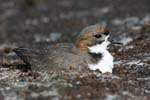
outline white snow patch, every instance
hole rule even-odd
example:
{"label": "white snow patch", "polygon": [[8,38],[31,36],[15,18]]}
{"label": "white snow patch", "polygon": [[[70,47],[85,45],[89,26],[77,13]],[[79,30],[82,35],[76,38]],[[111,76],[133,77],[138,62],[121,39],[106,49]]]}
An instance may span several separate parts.
{"label": "white snow patch", "polygon": [[136,17],[132,16],[134,17],[129,17],[122,19],[121,18],[117,18],[113,20],[112,21],[113,24],[116,25],[116,26],[125,24],[127,28],[128,27],[129,28],[136,25],[137,23],[138,25],[139,19],[140,18]]}
{"label": "white snow patch", "polygon": [[137,78],[137,80],[142,81],[150,81],[150,77],[146,77],[148,78]]}
{"label": "white snow patch", "polygon": [[24,87],[28,85],[30,83],[25,81],[26,82],[23,82],[19,81],[21,80],[17,80],[17,81],[12,83],[13,86],[16,87]]}
{"label": "white snow patch", "polygon": [[135,47],[132,45],[124,47],[127,49],[125,50],[132,49]]}
{"label": "white snow patch", "polygon": [[122,47],[118,49],[119,52],[128,50],[129,49],[133,49],[135,47],[131,45],[132,46],[126,46],[125,43],[123,47],[122,45]]}
{"label": "white snow patch", "polygon": [[150,90],[146,89],[145,88],[145,93],[150,94]]}
{"label": "white snow patch", "polygon": [[4,100],[25,100],[23,98],[19,98],[15,92],[11,92],[11,93],[5,95],[4,98],[5,96]]}
{"label": "white snow patch", "polygon": [[25,22],[26,25],[38,25],[39,23],[38,19],[26,19]]}
{"label": "white snow patch", "polygon": [[50,91],[44,91],[40,93],[41,95],[45,97],[50,96],[59,96],[59,94],[56,88],[52,88],[52,90]]}
{"label": "white snow patch", "polygon": [[78,93],[77,98],[81,98],[81,94],[79,94]]}
{"label": "white snow patch", "polygon": [[40,95],[39,94],[34,92],[32,92],[31,95],[31,97],[36,98]]}
{"label": "white snow patch", "polygon": [[40,96],[46,97],[51,96],[57,97],[58,100],[60,100],[58,99],[62,96],[60,96],[57,89],[56,88],[52,88],[52,90],[48,91],[46,90],[39,93],[33,92],[31,93],[31,97],[36,98]]}
{"label": "white snow patch", "polygon": [[124,44],[122,45],[125,45],[131,42],[132,40],[133,42],[133,38],[129,37],[121,37],[123,38],[119,41],[117,41]]}
{"label": "white snow patch", "polygon": [[46,42],[55,41],[60,38],[62,34],[57,32],[51,32],[53,33],[49,33],[49,36],[43,35],[38,34],[34,35],[34,38],[35,42],[44,42],[42,41]]}
{"label": "white snow patch", "polygon": [[114,64],[117,65],[124,63],[121,61],[115,61]]}
{"label": "white snow patch", "polygon": [[123,21],[119,19],[115,19],[111,21],[113,22],[112,23],[117,26],[117,25],[121,25],[123,22]]}
{"label": "white snow patch", "polygon": [[36,42],[47,41],[45,40],[50,39],[46,37],[46,36],[38,34],[35,34],[34,37],[34,41]]}
{"label": "white snow patch", "polygon": [[145,16],[145,18],[144,16],[140,22],[141,25],[142,23],[142,25],[150,23],[150,16],[148,15]]}
{"label": "white snow patch", "polygon": [[43,23],[48,23],[50,21],[49,17],[42,17],[41,19]]}
{"label": "white snow patch", "polygon": [[126,29],[137,30],[142,30],[140,29],[144,26],[143,25],[150,23],[150,15],[148,14],[142,17],[133,16],[129,17],[119,18],[119,17],[112,20],[111,22],[113,25],[114,26],[119,28],[120,30],[125,31]]}
{"label": "white snow patch", "polygon": [[50,39],[51,41],[55,41],[61,37],[61,33],[53,32],[51,33],[50,34]]}
{"label": "white snow patch", "polygon": [[142,28],[142,26],[132,26],[131,29],[134,30],[141,30]]}
{"label": "white snow patch", "polygon": [[124,95],[126,95],[131,94],[127,91],[123,91],[122,94]]}
{"label": "white snow patch", "polygon": [[134,61],[131,61],[125,64],[130,65],[135,65],[133,64],[138,65],[144,65],[144,63],[139,60],[137,61],[132,60]]}
{"label": "white snow patch", "polygon": [[101,13],[106,13],[110,12],[112,8],[110,7],[104,7],[102,8],[101,9]]}
{"label": "white snow patch", "polygon": [[0,81],[4,80],[10,78],[8,79],[12,79],[18,76],[15,76],[20,74],[18,73],[21,72],[16,70],[14,71],[9,71],[9,69],[7,68],[0,68]]}
{"label": "white snow patch", "polygon": [[117,96],[118,95],[109,95],[111,94],[107,95],[106,99],[104,100],[116,100]]}
{"label": "white snow patch", "polygon": [[136,25],[137,23],[138,25],[139,19],[140,18],[136,17],[132,16],[134,17],[127,17],[124,22],[125,22],[127,27],[129,28]]}

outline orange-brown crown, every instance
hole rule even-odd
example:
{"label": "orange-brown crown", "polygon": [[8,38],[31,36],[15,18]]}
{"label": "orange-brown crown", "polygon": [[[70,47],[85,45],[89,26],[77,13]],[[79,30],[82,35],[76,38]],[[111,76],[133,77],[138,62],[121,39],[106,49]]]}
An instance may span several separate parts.
{"label": "orange-brown crown", "polygon": [[95,25],[93,25],[85,27],[80,33],[76,42],[76,46],[84,53],[87,53],[88,51],[88,46],[91,46],[96,44],[99,43],[100,39],[94,38],[106,33],[107,35],[108,31],[106,28],[107,27],[102,26],[98,24]]}

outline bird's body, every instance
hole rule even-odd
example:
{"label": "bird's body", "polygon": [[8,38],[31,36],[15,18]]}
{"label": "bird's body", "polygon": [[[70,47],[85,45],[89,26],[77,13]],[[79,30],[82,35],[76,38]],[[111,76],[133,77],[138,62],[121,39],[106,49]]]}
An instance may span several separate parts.
{"label": "bird's body", "polygon": [[[107,50],[107,46],[109,45],[109,41],[108,40],[109,36],[108,32],[106,28],[101,26],[97,24],[98,25],[92,25],[87,27],[82,30],[75,44],[69,43],[63,43],[49,46],[49,47],[40,50],[21,48],[17,48],[13,50],[16,52],[16,53],[26,64],[31,65],[31,68],[37,70],[43,70],[47,71],[52,70],[72,70],[70,69],[76,70],[80,70],[86,67],[86,68],[89,67],[89,69],[94,70],[98,69],[99,70],[103,73],[108,72],[112,72],[113,64],[113,58],[109,52]],[[95,58],[94,56],[96,56],[96,60]]]}
{"label": "bird's body", "polygon": [[[42,49],[37,49],[19,48],[18,48],[13,51],[17,52],[17,54],[26,64],[31,65],[32,69],[37,70],[41,70],[39,71],[45,70],[43,71],[56,70],[71,70],[69,69],[77,70],[81,70],[84,65],[84,67],[88,66],[88,63],[92,63],[92,59],[88,54],[84,54],[77,48],[76,48],[74,44],[69,43],[65,43],[65,46],[64,44],[60,44],[52,45],[46,48]],[[94,59],[93,60],[94,62]]]}

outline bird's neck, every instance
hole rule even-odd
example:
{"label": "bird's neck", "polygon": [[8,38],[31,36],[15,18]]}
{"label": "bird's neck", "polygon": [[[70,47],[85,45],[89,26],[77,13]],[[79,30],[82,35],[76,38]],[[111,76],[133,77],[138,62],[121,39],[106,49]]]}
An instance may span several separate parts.
{"label": "bird's neck", "polygon": [[83,53],[88,53],[89,49],[88,51],[88,42],[83,40],[80,40],[76,42],[76,47],[80,49],[79,50]]}
{"label": "bird's neck", "polygon": [[89,51],[89,52],[94,53],[102,53],[102,54],[106,52],[107,51],[107,47],[110,43],[107,41],[102,42],[104,43],[98,44],[97,44],[93,46],[88,47]]}
{"label": "bird's neck", "polygon": [[101,44],[92,46],[91,47],[87,47],[89,48],[89,52],[94,54],[98,56],[96,57],[101,59],[97,59],[98,62],[96,66],[98,65],[99,66],[105,66],[113,68],[113,57],[109,52],[107,49],[107,46],[110,44],[106,42],[106,43]]}

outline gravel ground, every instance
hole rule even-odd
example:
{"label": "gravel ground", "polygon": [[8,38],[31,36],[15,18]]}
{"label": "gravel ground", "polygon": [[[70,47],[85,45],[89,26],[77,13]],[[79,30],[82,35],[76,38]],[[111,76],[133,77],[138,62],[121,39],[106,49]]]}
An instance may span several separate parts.
{"label": "gravel ground", "polygon": [[[117,0],[113,2],[112,0],[1,0],[0,3],[0,100],[150,100],[150,13],[150,0]],[[113,74],[108,73],[102,74],[97,71],[91,71],[86,69],[81,72],[75,72],[73,71],[69,72],[63,71],[57,72],[43,73],[36,71],[27,70],[26,66],[22,67],[17,66],[23,63],[15,54],[12,49],[17,47],[42,48],[54,43],[61,42],[74,42],[78,33],[79,33],[84,26],[99,23],[108,27],[111,34],[113,38],[117,41],[123,42],[123,46],[113,45],[115,46],[110,46],[110,51],[113,55],[115,59],[115,66],[113,70]]]}

